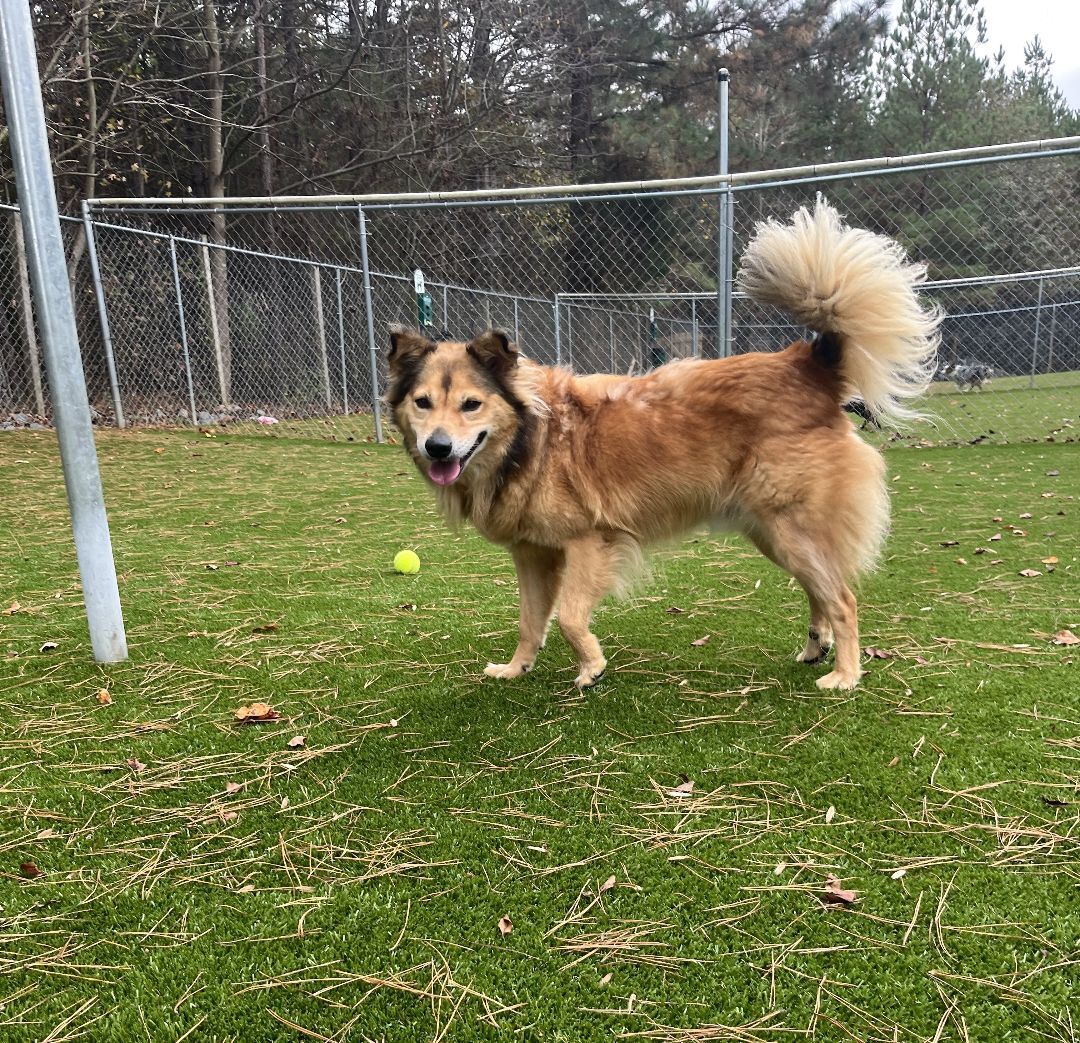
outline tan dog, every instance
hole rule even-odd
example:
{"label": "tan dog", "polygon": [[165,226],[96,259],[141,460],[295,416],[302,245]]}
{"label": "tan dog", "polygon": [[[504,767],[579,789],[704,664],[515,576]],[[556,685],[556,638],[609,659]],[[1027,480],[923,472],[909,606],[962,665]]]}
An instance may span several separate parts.
{"label": "tan dog", "polygon": [[809,637],[797,660],[816,664],[836,645],[835,668],[817,681],[820,688],[852,688],[861,675],[856,603],[848,584],[875,561],[888,526],[888,498],[881,456],[857,437],[840,404],[856,396],[877,416],[895,421],[914,414],[901,403],[924,390],[932,372],[940,316],[920,305],[915,289],[925,276],[924,267],[907,264],[898,243],[849,227],[820,199],[814,211],[799,210],[790,225],[762,224],[744,254],[739,280],[754,300],[781,307],[819,334],[777,352],[675,362],[640,377],[580,376],[525,360],[503,332],[490,330],[469,343],[433,342],[412,330],[392,328],[387,399],[406,446],[450,520],[469,520],[488,540],[507,547],[515,563],[520,589],[519,643],[510,663],[487,666],[487,675],[510,679],[530,671],[554,614],[579,663],[578,686],[598,681],[607,663],[589,624],[596,603],[619,584],[647,544],[670,539],[702,524],[739,530],[801,583],[810,603]]}

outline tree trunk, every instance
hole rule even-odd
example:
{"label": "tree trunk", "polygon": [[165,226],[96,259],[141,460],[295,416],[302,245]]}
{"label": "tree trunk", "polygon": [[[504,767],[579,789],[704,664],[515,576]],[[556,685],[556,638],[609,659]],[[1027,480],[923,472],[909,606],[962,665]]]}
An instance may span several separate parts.
{"label": "tree trunk", "polygon": [[[208,111],[208,133],[205,165],[208,195],[216,202],[225,200],[225,190],[223,138],[223,87],[221,43],[214,0],[203,0],[204,28],[206,59]],[[228,396],[232,398],[232,365],[228,297],[228,275],[227,254],[225,250],[212,248],[224,246],[226,242],[226,220],[223,202],[212,211],[210,222],[211,267],[222,362],[222,385]]]}

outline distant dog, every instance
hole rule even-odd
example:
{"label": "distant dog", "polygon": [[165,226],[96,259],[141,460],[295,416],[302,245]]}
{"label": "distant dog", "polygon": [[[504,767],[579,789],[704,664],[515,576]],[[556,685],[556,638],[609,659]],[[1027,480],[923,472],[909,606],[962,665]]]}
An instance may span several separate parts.
{"label": "distant dog", "polygon": [[808,595],[811,628],[799,662],[819,663],[836,640],[835,668],[817,681],[819,688],[852,688],[861,676],[856,602],[848,584],[876,560],[889,522],[883,458],[856,435],[840,406],[857,396],[874,416],[893,420],[913,415],[903,401],[923,392],[933,371],[939,317],[922,306],[915,291],[926,269],[907,263],[898,243],[844,225],[833,209],[821,200],[813,211],[799,210],[790,225],[762,223],[744,255],[740,276],[743,289],[759,303],[779,306],[818,334],[778,352],[742,354],[720,360],[679,360],[639,376],[581,376],[525,360],[503,332],[491,329],[467,343],[437,342],[399,326],[391,329],[387,402],[411,456],[448,519],[470,521],[489,540],[507,547],[514,561],[520,589],[519,640],[509,663],[487,665],[488,676],[515,679],[532,669],[553,615],[577,659],[577,686],[589,687],[603,675],[607,662],[589,623],[598,600],[619,586],[646,546],[705,524],[743,531],[767,557],[795,576]]}
{"label": "distant dog", "polygon": [[972,362],[962,362],[954,365],[948,374],[959,390],[980,390],[992,378],[994,371],[989,365]]}

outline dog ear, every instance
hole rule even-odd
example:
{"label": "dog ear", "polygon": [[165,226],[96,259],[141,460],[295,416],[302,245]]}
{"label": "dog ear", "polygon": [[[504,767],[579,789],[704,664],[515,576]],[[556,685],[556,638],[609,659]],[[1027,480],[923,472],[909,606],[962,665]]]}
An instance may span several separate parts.
{"label": "dog ear", "polygon": [[436,344],[417,331],[397,324],[392,324],[389,328],[390,347],[388,354],[388,360],[392,369],[399,367],[408,360],[415,359],[435,349]]}
{"label": "dog ear", "polygon": [[475,338],[467,346],[467,351],[485,368],[498,375],[506,374],[517,365],[519,356],[516,346],[511,342],[507,333],[499,329],[489,329]]}

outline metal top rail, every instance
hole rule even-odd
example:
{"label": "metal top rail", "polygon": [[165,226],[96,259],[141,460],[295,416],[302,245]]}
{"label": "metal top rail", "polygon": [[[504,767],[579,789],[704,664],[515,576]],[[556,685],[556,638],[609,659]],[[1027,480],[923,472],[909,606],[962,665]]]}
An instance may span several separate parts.
{"label": "metal top rail", "polygon": [[209,197],[153,198],[103,197],[88,201],[91,207],[128,207],[147,209],[164,206],[177,207],[267,206],[284,207],[311,205],[358,205],[383,203],[463,201],[473,199],[512,199],[536,196],[576,196],[606,192],[632,192],[682,188],[706,188],[815,177],[832,174],[887,169],[902,169],[923,164],[1008,156],[1019,153],[1034,153],[1080,147],[1079,136],[982,146],[894,157],[884,157],[765,170],[684,178],[599,183],[584,185],[530,186],[512,188],[462,191],[387,193],[352,195],[239,196],[224,199]]}

